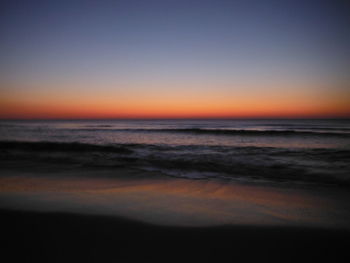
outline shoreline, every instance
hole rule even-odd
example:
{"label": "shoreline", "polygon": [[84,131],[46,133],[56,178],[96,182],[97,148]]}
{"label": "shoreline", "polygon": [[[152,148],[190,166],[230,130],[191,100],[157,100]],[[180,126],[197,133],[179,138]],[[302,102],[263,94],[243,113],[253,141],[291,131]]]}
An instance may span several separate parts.
{"label": "shoreline", "polygon": [[338,229],[350,229],[350,213],[348,206],[350,195],[345,189],[309,188],[294,188],[260,185],[242,184],[220,180],[194,180],[166,177],[156,173],[144,173],[134,169],[123,169],[103,170],[99,169],[83,170],[59,170],[55,172],[46,170],[40,165],[41,172],[6,170],[0,178],[0,209],[12,209],[29,211],[71,213],[124,217],[130,219],[158,225],[173,226],[196,226],[247,225],[299,227],[314,227]]}
{"label": "shoreline", "polygon": [[4,258],[11,258],[13,262],[194,262],[245,262],[266,260],[270,262],[315,262],[323,260],[342,262],[349,262],[348,243],[350,239],[350,212],[348,208],[350,195],[346,188],[330,187],[290,187],[279,184],[253,184],[214,179],[193,180],[166,176],[156,172],[145,172],[127,167],[122,168],[106,169],[99,167],[77,167],[67,164],[54,164],[43,162],[34,162],[2,160],[0,181],[0,199],[1,237],[5,244],[2,248]]}

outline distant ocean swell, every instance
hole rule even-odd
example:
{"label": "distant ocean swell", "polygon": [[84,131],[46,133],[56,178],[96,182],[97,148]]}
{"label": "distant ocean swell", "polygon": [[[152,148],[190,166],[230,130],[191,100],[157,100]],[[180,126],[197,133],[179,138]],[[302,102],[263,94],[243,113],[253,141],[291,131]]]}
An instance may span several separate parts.
{"label": "distant ocean swell", "polygon": [[46,162],[55,164],[74,165],[79,167],[129,168],[160,172],[167,175],[192,179],[219,178],[256,182],[268,181],[269,182],[298,183],[328,185],[340,185],[350,187],[350,150],[344,149],[313,149],[262,147],[248,147],[189,145],[172,146],[168,145],[133,144],[117,144],[101,145],[78,143],[39,142],[0,141],[0,160],[21,160]]}
{"label": "distant ocean swell", "polygon": [[312,128],[294,130],[290,129],[284,130],[265,130],[229,129],[203,129],[199,128],[177,129],[157,129],[153,128],[147,129],[114,129],[110,126],[90,126],[86,128],[74,129],[76,131],[85,131],[98,132],[103,131],[128,132],[148,132],[171,133],[182,133],[210,135],[228,135],[251,136],[315,136],[322,136],[343,137],[350,138],[350,130],[346,129],[338,129],[324,128],[320,129]]}

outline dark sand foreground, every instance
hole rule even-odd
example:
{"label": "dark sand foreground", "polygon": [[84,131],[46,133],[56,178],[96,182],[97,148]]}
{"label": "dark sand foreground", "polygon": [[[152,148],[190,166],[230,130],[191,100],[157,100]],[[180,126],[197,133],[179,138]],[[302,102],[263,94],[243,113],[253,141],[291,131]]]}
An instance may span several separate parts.
{"label": "dark sand foreground", "polygon": [[12,165],[2,165],[0,180],[1,262],[261,262],[317,262],[323,260],[330,262],[350,262],[349,250],[350,238],[348,201],[349,195],[346,189],[317,190],[251,186],[212,180],[187,180],[155,176],[131,170],[63,169],[62,165],[57,168],[50,166],[20,164],[17,168]]}
{"label": "dark sand foreground", "polygon": [[209,262],[230,262],[255,261],[263,260],[281,262],[318,262],[318,260],[328,260],[328,262],[349,262],[349,250],[350,231],[345,231],[310,228],[237,226],[207,227],[194,228],[188,227],[172,227],[158,226],[115,217],[101,216],[94,216],[60,213],[23,212],[7,210],[0,210],[1,222],[2,258],[7,258],[11,262]]}

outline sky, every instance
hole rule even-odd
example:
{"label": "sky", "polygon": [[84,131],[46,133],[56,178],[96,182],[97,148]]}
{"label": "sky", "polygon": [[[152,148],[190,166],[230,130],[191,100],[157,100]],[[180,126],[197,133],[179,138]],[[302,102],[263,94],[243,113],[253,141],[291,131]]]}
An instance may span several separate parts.
{"label": "sky", "polygon": [[237,1],[211,0],[161,0],[69,1],[3,0],[0,7],[0,118],[6,119],[79,118],[206,118],[297,117],[350,117],[350,61],[349,6],[346,1],[328,0],[243,0]]}

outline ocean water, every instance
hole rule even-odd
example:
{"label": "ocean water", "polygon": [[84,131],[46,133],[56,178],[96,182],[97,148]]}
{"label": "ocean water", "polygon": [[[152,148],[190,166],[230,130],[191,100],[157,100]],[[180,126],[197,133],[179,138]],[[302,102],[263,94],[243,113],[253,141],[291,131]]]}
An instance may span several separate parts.
{"label": "ocean water", "polygon": [[24,160],[71,165],[75,167],[96,167],[109,169],[132,168],[144,171],[154,171],[165,176],[171,176],[192,179],[216,178],[246,182],[288,184],[326,185],[349,187],[350,183],[350,120],[263,120],[81,120],[17,121],[0,121],[0,158],[4,160]]}

